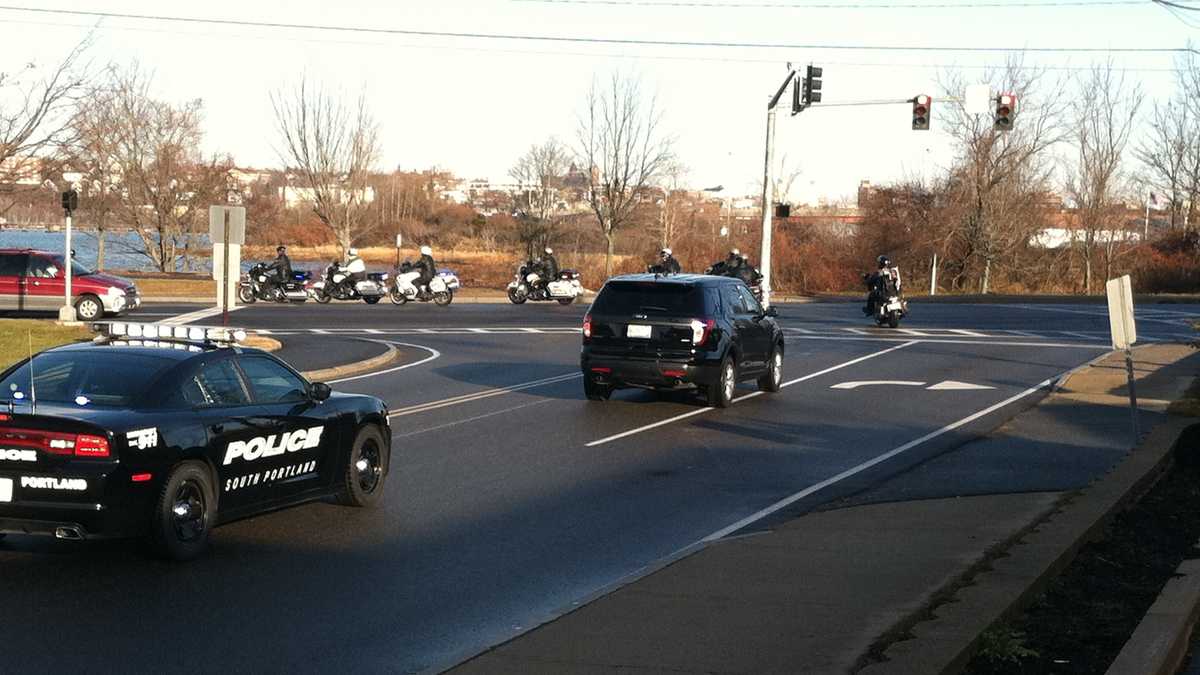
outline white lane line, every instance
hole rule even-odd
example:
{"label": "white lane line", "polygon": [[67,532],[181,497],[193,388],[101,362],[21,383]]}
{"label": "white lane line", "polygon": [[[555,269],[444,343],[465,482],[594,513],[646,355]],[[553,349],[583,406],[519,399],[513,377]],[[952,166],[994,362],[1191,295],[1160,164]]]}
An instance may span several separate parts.
{"label": "white lane line", "polygon": [[1044,336],[1038,334],[1027,331],[1007,329],[1003,331],[1003,332],[1020,336],[1024,337],[1035,338],[1040,338]]}
{"label": "white lane line", "polygon": [[859,335],[867,336],[872,334],[871,333],[861,328],[848,327],[843,329],[845,330]]}
{"label": "white lane line", "polygon": [[363,329],[365,333],[373,335],[377,335],[382,334],[382,331],[375,329],[371,329],[367,328],[369,329]]}
{"label": "white lane line", "polygon": [[[679,421],[715,410],[713,407],[704,407],[640,427],[587,443],[585,447],[594,447],[634,435]],[[858,363],[901,349],[917,344],[919,341],[911,341],[853,359],[801,377],[782,383],[780,388],[785,388]],[[735,403],[762,395],[763,391],[756,391],[734,399]]]}
{"label": "white lane line", "polygon": [[805,334],[814,334],[815,331],[803,328],[795,327],[785,327],[782,329],[789,332],[793,332]]}
{"label": "white lane line", "polygon": [[912,329],[896,329],[901,333],[911,336],[922,337],[931,337],[931,335],[927,333],[920,331]]}
{"label": "white lane line", "polygon": [[971,337],[978,337],[982,338],[991,337],[985,334],[969,330],[963,329],[948,329],[947,328],[948,332]]}
{"label": "white lane line", "polygon": [[329,334],[329,331],[324,329],[310,329],[310,332],[314,334],[320,334],[322,335]]}
{"label": "white lane line", "polygon": [[545,398],[541,398],[514,406],[438,425],[400,434],[394,434],[392,439],[404,438],[446,429],[459,426],[509,412],[547,403],[555,399]]}
{"label": "white lane line", "polygon": [[[213,307],[182,314],[172,317],[161,322],[162,323],[176,325],[189,323],[214,316],[222,313],[222,309],[218,307]],[[230,313],[244,308],[244,305],[237,305],[229,308]]]}
{"label": "white lane line", "polygon": [[418,366],[434,360],[441,357],[441,353],[436,349],[422,345],[398,342],[387,342],[390,344],[424,350],[430,353],[430,356],[417,362],[407,364],[376,372],[355,376],[331,380],[326,384],[335,384],[363,379],[391,373]]}
{"label": "white lane line", "polygon": [[[1036,347],[1091,349],[1111,349],[1107,344],[1099,344],[1095,338],[1091,338],[1089,343],[1033,342],[1022,342],[990,340],[939,338],[920,338],[916,342],[932,344],[951,344],[997,346]],[[797,335],[787,336],[786,340],[812,340],[898,342],[906,341],[908,338],[877,336],[812,336]]]}
{"label": "white lane line", "polygon": [[711,534],[699,541],[700,544],[709,543],[723,538],[796,502],[914,448],[1040,391],[1070,371],[1065,371],[1015,395],[931,432],[802,490],[791,495],[761,510]]}
{"label": "white lane line", "polygon": [[271,330],[265,329],[256,329],[258,330],[253,330],[253,332],[263,335],[270,335],[275,333]]}
{"label": "white lane line", "polygon": [[483,390],[441,400],[428,402],[394,410],[389,413],[389,418],[406,416],[430,411],[442,408],[481,400],[493,397],[581,378],[582,372],[576,372],[504,387]]}
{"label": "white lane line", "polygon": [[[996,307],[1008,307],[1036,311],[1077,314],[1101,318],[1107,318],[1107,312],[1086,311],[1057,308],[1041,307],[1030,305],[993,305]],[[1177,327],[1182,325],[1186,325],[1187,321],[1182,319],[1178,320],[1170,320],[1147,317],[1137,312],[1135,307],[1135,320],[1168,324]]]}
{"label": "white lane line", "polygon": [[489,329],[479,328],[468,328],[467,330],[472,333],[483,333],[485,334],[490,332]]}

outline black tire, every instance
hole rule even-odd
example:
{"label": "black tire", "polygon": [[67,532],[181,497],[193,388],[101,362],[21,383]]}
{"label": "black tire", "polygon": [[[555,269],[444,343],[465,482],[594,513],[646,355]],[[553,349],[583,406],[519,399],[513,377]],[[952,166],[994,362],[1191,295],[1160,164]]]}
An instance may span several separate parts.
{"label": "black tire", "polygon": [[891,328],[895,329],[899,327],[900,317],[899,312],[893,311],[889,313],[887,319],[887,325]]}
{"label": "black tire", "polygon": [[357,507],[369,507],[377,503],[381,497],[390,462],[390,448],[385,446],[383,436],[376,426],[370,425],[360,429],[351,448],[336,499],[342,505]]}
{"label": "black tire", "polygon": [[83,321],[91,321],[103,318],[104,312],[104,308],[100,298],[92,294],[86,294],[81,296],[75,305],[77,318]]}
{"label": "black tire", "polygon": [[758,379],[757,385],[760,390],[765,392],[772,393],[780,391],[782,382],[783,351],[778,345],[772,350],[768,360],[768,371]]}
{"label": "black tire", "polygon": [[528,299],[526,295],[518,293],[516,289],[511,289],[511,287],[508,291],[508,297],[511,303],[517,305],[523,304]]}
{"label": "black tire", "polygon": [[363,301],[367,304],[372,305],[377,304],[380,300],[382,296],[363,296]]}
{"label": "black tire", "polygon": [[453,293],[448,290],[446,291],[436,292],[433,296],[433,301],[436,305],[445,307],[450,305],[453,300]]}
{"label": "black tire", "polygon": [[734,390],[737,382],[736,367],[730,356],[726,356],[723,360],[720,367],[720,373],[716,382],[706,387],[707,399],[710,405],[720,408],[728,408],[732,403]]}
{"label": "black tire", "polygon": [[216,521],[217,501],[212,479],[207,467],[200,462],[184,462],[175,467],[168,475],[163,484],[154,510],[151,531],[151,541],[156,551],[164,557],[179,561],[191,560],[204,553],[208,547],[211,530]]}
{"label": "black tire", "polygon": [[332,298],[328,292],[323,289],[314,292],[314,299],[320,304],[328,304]]}
{"label": "black tire", "polygon": [[590,401],[608,401],[612,394],[614,389],[611,385],[598,384],[592,376],[584,375],[584,387],[586,398]]}
{"label": "black tire", "polygon": [[397,289],[393,289],[389,294],[390,301],[396,305],[402,305],[407,302],[407,298],[401,291]]}
{"label": "black tire", "polygon": [[573,304],[576,298],[572,297],[570,298],[559,298],[558,300],[559,304],[564,306]]}
{"label": "black tire", "polygon": [[257,298],[250,287],[244,286],[239,286],[238,293],[238,300],[244,304],[252,304],[256,302]]}

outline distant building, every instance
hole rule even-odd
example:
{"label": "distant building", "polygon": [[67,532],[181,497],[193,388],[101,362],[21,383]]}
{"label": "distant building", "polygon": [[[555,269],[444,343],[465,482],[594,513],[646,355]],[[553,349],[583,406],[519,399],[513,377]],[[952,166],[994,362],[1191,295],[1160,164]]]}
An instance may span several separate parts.
{"label": "distant building", "polygon": [[[285,186],[278,189],[279,196],[287,208],[293,208],[312,205],[316,202],[316,191],[308,187]],[[351,203],[352,199],[361,203],[372,203],[375,198],[374,188],[367,187],[356,191],[343,191],[337,188],[328,188],[334,193],[336,202],[343,204]]]}

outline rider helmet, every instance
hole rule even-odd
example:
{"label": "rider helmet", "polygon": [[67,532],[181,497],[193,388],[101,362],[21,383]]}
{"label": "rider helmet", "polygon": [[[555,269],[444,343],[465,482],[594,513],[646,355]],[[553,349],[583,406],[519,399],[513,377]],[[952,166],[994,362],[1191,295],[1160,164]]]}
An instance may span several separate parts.
{"label": "rider helmet", "polygon": [[544,252],[547,255],[551,255],[553,254],[553,250],[549,247],[545,247]]}
{"label": "rider helmet", "polygon": [[730,250],[730,256],[736,257],[740,257],[741,255],[740,250],[736,248]]}
{"label": "rider helmet", "polygon": [[878,267],[882,269],[883,268],[891,266],[891,262],[889,258],[884,255],[880,255],[877,259]]}
{"label": "rider helmet", "polygon": [[276,250],[277,254],[282,254],[286,252],[286,246],[282,245],[278,246]]}
{"label": "rider helmet", "polygon": [[661,257],[665,259],[673,255],[671,248],[663,248],[660,252]]}
{"label": "rider helmet", "polygon": [[427,245],[420,247],[420,255],[432,256],[432,250],[430,246]]}

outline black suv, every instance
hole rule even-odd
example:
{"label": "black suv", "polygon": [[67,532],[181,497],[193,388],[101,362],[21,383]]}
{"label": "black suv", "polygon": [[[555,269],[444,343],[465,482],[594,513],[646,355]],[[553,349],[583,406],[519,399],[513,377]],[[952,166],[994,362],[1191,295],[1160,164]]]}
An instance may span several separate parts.
{"label": "black suv", "polygon": [[737,381],[757,378],[759,388],[769,392],[778,391],[781,385],[784,338],[773,308],[764,310],[745,283],[738,279],[703,275],[670,275],[637,274],[616,277],[605,283],[584,320],[581,362],[586,396],[591,400],[606,400],[615,389],[633,387],[661,390],[698,389],[712,406],[727,407],[731,403]]}

